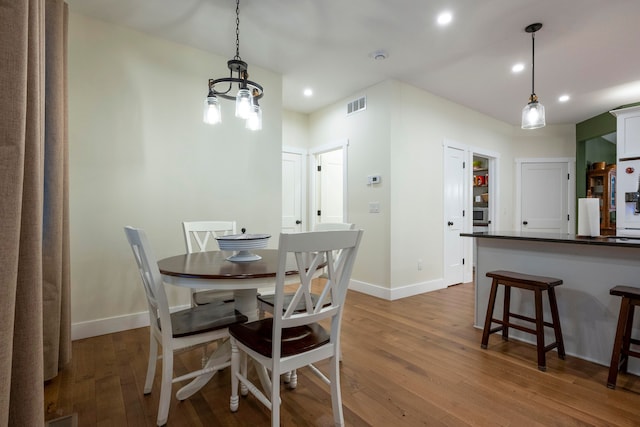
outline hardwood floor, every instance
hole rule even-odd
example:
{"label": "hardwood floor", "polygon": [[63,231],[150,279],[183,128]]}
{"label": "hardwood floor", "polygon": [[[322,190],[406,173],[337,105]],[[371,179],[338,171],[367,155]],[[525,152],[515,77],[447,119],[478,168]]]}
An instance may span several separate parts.
{"label": "hardwood floor", "polygon": [[[344,312],[342,333],[343,359],[341,370],[343,406],[346,424],[350,426],[552,426],[640,426],[640,377],[620,374],[617,390],[606,388],[608,368],[567,355],[567,361],[558,360],[555,350],[547,354],[547,373],[537,371],[535,347],[517,341],[503,342],[498,335],[491,335],[487,351],[480,348],[481,330],[473,328],[473,284],[464,284],[442,290],[391,302],[350,291]],[[142,328],[73,342],[73,363],[45,387],[46,420],[77,412],[79,426],[154,426],[158,407],[159,368],[152,395],[142,396],[148,345],[148,328]],[[172,398],[168,426],[269,426],[270,414],[254,397],[241,398],[238,413],[229,412],[230,377],[228,368],[217,374],[199,393],[182,402]],[[282,425],[287,426],[332,426],[329,388],[306,369],[301,369],[297,390],[282,390]],[[175,370],[181,374],[200,364],[201,351],[196,350],[176,357]]]}

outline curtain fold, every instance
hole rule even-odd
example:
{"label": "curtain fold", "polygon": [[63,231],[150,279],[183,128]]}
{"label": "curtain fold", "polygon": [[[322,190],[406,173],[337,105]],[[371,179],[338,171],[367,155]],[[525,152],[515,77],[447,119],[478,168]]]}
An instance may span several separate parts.
{"label": "curtain fold", "polygon": [[[48,377],[55,376],[55,372],[70,359],[69,325],[68,220],[66,100],[66,4],[61,0],[0,0],[0,94],[0,178],[0,310],[0,335],[4,342],[0,349],[0,426],[44,426],[44,393],[45,365]],[[56,35],[54,43],[48,43],[49,28]],[[48,104],[50,94],[58,108]],[[51,48],[59,53],[48,53]],[[56,70],[49,76],[46,72]]]}
{"label": "curtain fold", "polygon": [[45,87],[45,132],[44,185],[42,250],[43,278],[43,305],[44,379],[48,380],[56,376],[59,369],[68,363],[71,357],[69,275],[68,177],[67,92],[67,34],[68,20],[67,5],[61,0],[46,0]]}

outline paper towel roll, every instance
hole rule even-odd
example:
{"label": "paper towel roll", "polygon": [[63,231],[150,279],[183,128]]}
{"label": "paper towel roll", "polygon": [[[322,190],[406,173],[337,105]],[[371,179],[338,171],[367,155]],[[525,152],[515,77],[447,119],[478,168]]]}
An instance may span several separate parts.
{"label": "paper towel roll", "polygon": [[599,208],[600,200],[599,198],[580,198],[578,201],[578,235],[595,237],[600,235],[600,212]]}

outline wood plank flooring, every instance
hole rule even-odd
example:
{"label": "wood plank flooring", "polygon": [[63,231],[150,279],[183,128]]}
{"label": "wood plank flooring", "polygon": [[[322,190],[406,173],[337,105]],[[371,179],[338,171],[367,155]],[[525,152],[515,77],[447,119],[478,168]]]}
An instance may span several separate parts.
{"label": "wood plank flooring", "polygon": [[[535,347],[518,341],[503,342],[498,335],[491,335],[487,351],[480,348],[481,331],[473,328],[474,294],[473,284],[463,284],[442,290],[391,302],[350,291],[344,312],[342,333],[343,359],[341,366],[342,392],[345,422],[351,426],[640,426],[640,377],[621,374],[616,391],[606,388],[607,368],[568,355],[565,361],[558,359],[554,350],[547,355],[547,373],[537,371]],[[77,412],[79,426],[154,426],[158,407],[160,368],[156,372],[156,381],[152,395],[143,396],[149,335],[147,327],[124,332],[74,341],[72,364],[45,386],[46,420]],[[253,397],[242,398],[237,414],[229,411],[230,378],[228,368],[217,374],[199,393],[182,402],[172,398],[168,426],[264,426],[270,423],[270,413]],[[301,369],[297,390],[282,389],[282,426],[329,426],[333,424],[328,387],[306,369]],[[199,365],[202,352],[196,349],[175,358],[175,372],[182,374]]]}

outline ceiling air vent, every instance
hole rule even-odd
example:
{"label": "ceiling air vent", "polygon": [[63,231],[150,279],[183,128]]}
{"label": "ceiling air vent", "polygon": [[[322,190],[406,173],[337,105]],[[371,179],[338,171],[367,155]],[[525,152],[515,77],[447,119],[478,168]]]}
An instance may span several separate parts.
{"label": "ceiling air vent", "polygon": [[366,108],[366,97],[364,96],[362,97],[357,99],[347,104],[347,115],[350,115],[359,111],[365,110]]}

